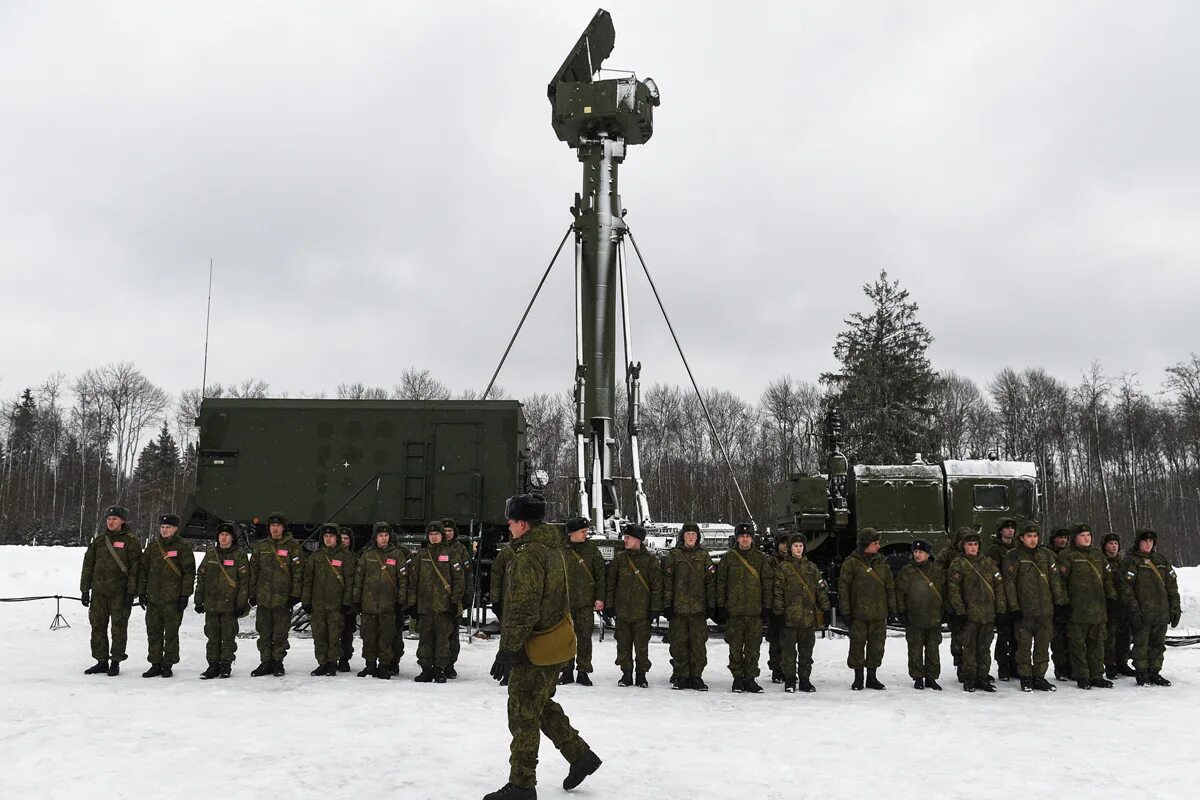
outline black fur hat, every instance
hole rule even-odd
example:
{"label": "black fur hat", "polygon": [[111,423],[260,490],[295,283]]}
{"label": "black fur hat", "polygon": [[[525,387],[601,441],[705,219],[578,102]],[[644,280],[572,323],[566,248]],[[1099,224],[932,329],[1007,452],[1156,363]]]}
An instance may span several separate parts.
{"label": "black fur hat", "polygon": [[218,525],[216,531],[218,535],[222,533],[227,533],[236,537],[237,529],[234,523],[227,522],[223,522]]}
{"label": "black fur hat", "polygon": [[634,524],[629,524],[623,529],[622,534],[626,536],[631,536],[641,541],[645,540],[647,533],[644,527]]}
{"label": "black fur hat", "polygon": [[177,514],[170,513],[164,514],[159,517],[159,525],[167,525],[176,527],[180,527],[181,522],[180,518]]}
{"label": "black fur hat", "polygon": [[112,516],[118,517],[124,521],[128,521],[129,517],[129,511],[125,506],[115,505],[108,508],[105,514],[105,518]]}
{"label": "black fur hat", "polygon": [[738,524],[735,528],[734,534],[735,538],[744,535],[748,535],[753,537],[755,533],[754,526],[752,523],[744,522]]}
{"label": "black fur hat", "polygon": [[1139,541],[1148,540],[1157,541],[1157,533],[1150,529],[1140,529],[1137,534],[1137,540]]}
{"label": "black fur hat", "polygon": [[267,524],[269,525],[275,523],[286,525],[286,519],[282,512],[274,511],[267,516]]}
{"label": "black fur hat", "polygon": [[1114,533],[1108,533],[1102,538],[1101,543],[1102,547],[1110,542],[1116,542],[1120,545],[1120,538],[1118,534]]}
{"label": "black fur hat", "polygon": [[579,530],[589,528],[591,523],[587,517],[576,517],[568,519],[565,523],[565,529],[567,533],[572,533]]}
{"label": "black fur hat", "polygon": [[917,539],[912,542],[911,549],[913,552],[920,550],[924,551],[928,554],[932,554],[932,546],[928,541],[921,539]]}
{"label": "black fur hat", "polygon": [[535,522],[540,522],[545,518],[546,504],[544,497],[538,494],[523,494],[510,497],[506,504],[505,518],[518,521]]}
{"label": "black fur hat", "polygon": [[683,524],[680,533],[681,537],[683,533],[690,531],[700,534],[700,528],[698,524],[693,522],[687,522]]}

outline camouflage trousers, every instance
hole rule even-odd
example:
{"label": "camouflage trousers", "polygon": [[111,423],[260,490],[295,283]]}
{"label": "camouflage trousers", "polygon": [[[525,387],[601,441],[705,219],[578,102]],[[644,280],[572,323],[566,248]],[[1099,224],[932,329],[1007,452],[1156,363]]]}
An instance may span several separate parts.
{"label": "camouflage trousers", "polygon": [[524,789],[536,786],[536,770],[541,734],[545,734],[568,762],[575,762],[588,751],[589,747],[572,726],[562,707],[554,699],[558,678],[564,664],[549,666],[515,665],[511,668],[508,687],[508,724],[511,736],[509,782]]}
{"label": "camouflage trousers", "polygon": [[779,668],[787,681],[806,680],[810,678],[813,661],[813,651],[815,644],[815,629],[784,626],[780,628],[779,640],[780,644]]}
{"label": "camouflage trousers", "polygon": [[1163,665],[1165,650],[1165,643],[1168,626],[1164,624],[1143,624],[1143,626],[1133,634],[1133,643],[1132,652],[1133,666],[1136,671],[1144,673],[1151,673],[1160,671]]}
{"label": "camouflage trousers", "polygon": [[1017,666],[1017,674],[1022,678],[1045,678],[1049,664],[1049,648],[1053,634],[1052,616],[1022,616],[1016,626],[1016,642],[1015,655]]}
{"label": "camouflage trousers", "polygon": [[940,678],[940,645],[942,641],[941,626],[925,627],[910,625],[905,628],[909,676],[914,679],[926,678],[935,679]]}
{"label": "camouflage trousers", "polygon": [[419,639],[417,651],[418,664],[422,669],[435,668],[444,670],[451,664],[450,653],[451,642],[455,635],[455,611],[424,613],[418,615],[418,629]]}
{"label": "camouflage trousers", "polygon": [[[90,641],[92,657],[97,661],[109,660],[119,662],[126,659],[127,631],[131,608],[124,603],[123,595],[112,596],[93,593],[88,611],[91,633]],[[111,651],[108,632],[111,623]]]}
{"label": "camouflage trousers", "polygon": [[230,663],[234,662],[237,647],[236,638],[239,629],[237,613],[233,611],[227,612],[214,612],[210,611],[205,614],[204,631],[207,639],[206,650],[206,659],[210,664],[221,663]]}
{"label": "camouflage trousers", "polygon": [[706,615],[702,612],[689,614],[675,613],[669,624],[670,652],[673,676],[678,677],[701,677],[707,665],[707,654],[708,628]]}
{"label": "camouflage trousers", "polygon": [[1056,674],[1070,674],[1070,652],[1068,634],[1068,624],[1055,621],[1052,626],[1052,631],[1050,643],[1051,659]]}
{"label": "camouflage trousers", "polygon": [[983,678],[989,674],[991,666],[991,647],[994,634],[994,622],[984,622],[968,621],[960,627],[962,646],[961,665],[958,671],[960,681]]}
{"label": "camouflage trousers", "polygon": [[363,612],[361,618],[362,655],[367,663],[377,662],[390,665],[395,659],[393,645],[396,635],[395,613],[373,613]]}
{"label": "camouflage trousers", "polygon": [[772,613],[767,620],[765,638],[768,644],[768,668],[773,674],[775,670],[781,669],[782,637],[784,626],[784,616]]}
{"label": "camouflage trousers", "polygon": [[340,638],[340,658],[347,660],[351,659],[354,654],[354,637],[358,624],[358,615],[352,612],[348,612],[343,614],[343,623]]}
{"label": "camouflage trousers", "polygon": [[953,660],[953,664],[956,669],[961,666],[962,645],[960,628],[955,617],[951,614],[947,622],[950,635],[950,650]]}
{"label": "camouflage trousers", "polygon": [[577,641],[577,652],[575,662],[576,667],[579,672],[589,673],[593,671],[592,661],[593,637],[595,626],[594,606],[589,606],[572,609],[573,626]]}
{"label": "camouflage trousers", "polygon": [[886,619],[862,620],[855,618],[850,625],[847,664],[851,669],[877,668],[881,665],[884,653],[886,638]]}
{"label": "camouflage trousers", "polygon": [[651,632],[650,620],[641,615],[631,618],[618,615],[615,624],[616,652],[615,664],[624,672],[635,669],[639,672],[648,672],[651,666],[648,649]]}
{"label": "camouflage trousers", "polygon": [[763,624],[760,614],[732,616],[726,621],[724,639],[729,647],[729,671],[734,678],[756,678],[760,673],[760,660]]}
{"label": "camouflage trousers", "polygon": [[332,610],[314,610],[310,615],[315,657],[318,664],[322,665],[338,661],[341,653],[341,638],[344,615],[340,609]]}
{"label": "camouflage trousers", "polygon": [[1013,618],[1006,614],[997,617],[995,625],[995,638],[994,657],[999,671],[1005,675],[1010,676],[1017,673],[1017,664],[1015,656],[1016,646],[1016,626]]}
{"label": "camouflage trousers", "polygon": [[1107,623],[1104,656],[1105,667],[1115,667],[1127,665],[1131,656],[1132,636],[1126,617],[1122,614],[1117,616],[1110,616]]}
{"label": "camouflage trousers", "polygon": [[1076,623],[1072,622],[1067,624],[1067,635],[1069,646],[1071,674],[1075,680],[1103,678],[1103,651],[1106,623]]}
{"label": "camouflage trousers", "polygon": [[291,610],[286,606],[270,608],[259,605],[255,613],[255,627],[258,635],[257,646],[262,662],[283,661],[289,648],[289,633],[291,625]]}
{"label": "camouflage trousers", "polygon": [[405,648],[404,633],[408,630],[409,619],[407,615],[403,613],[398,613],[394,615],[395,627],[395,634],[393,640],[393,654],[389,666],[398,666],[399,659],[404,655]]}
{"label": "camouflage trousers", "polygon": [[170,666],[179,663],[179,634],[183,613],[179,611],[176,603],[150,603],[146,609],[145,618],[148,648],[147,660],[151,665]]}

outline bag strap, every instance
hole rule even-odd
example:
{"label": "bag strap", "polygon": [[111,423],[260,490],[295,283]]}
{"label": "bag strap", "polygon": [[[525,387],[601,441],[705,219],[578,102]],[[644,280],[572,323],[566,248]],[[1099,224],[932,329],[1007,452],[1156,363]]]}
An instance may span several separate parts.
{"label": "bag strap", "polygon": [[1157,568],[1151,559],[1147,557],[1143,560],[1150,568],[1154,573],[1164,587],[1165,589],[1165,581]]}
{"label": "bag strap", "polygon": [[631,571],[639,580],[645,588],[648,594],[652,594],[651,590],[645,578],[633,563],[632,559],[627,558],[626,561]]}
{"label": "bag strap", "polygon": [[327,552],[323,553],[323,554],[330,569],[338,580],[340,585],[344,588],[345,584],[344,579],[339,569],[332,564],[332,560]]}
{"label": "bag strap", "polygon": [[967,564],[980,579],[984,586],[995,599],[995,590],[974,565],[970,559],[964,559]]}
{"label": "bag strap", "polygon": [[391,571],[389,570],[382,552],[377,554],[382,572],[394,590],[398,589],[396,580]]}
{"label": "bag strap", "polygon": [[107,534],[103,538],[107,549],[113,559],[123,574],[128,576],[128,567],[116,552]]}
{"label": "bag strap", "polygon": [[[214,556],[214,561],[218,567],[223,578],[229,583],[230,587],[236,589],[237,583],[229,575],[225,569],[220,556]],[[212,553],[215,555],[215,551]]]}
{"label": "bag strap", "polygon": [[454,600],[452,589],[449,583],[438,568],[437,566],[437,562],[433,560],[431,553],[427,553],[427,562],[431,564],[434,572],[437,576],[442,584],[450,599]]}
{"label": "bag strap", "polygon": [[[579,565],[584,568],[590,579],[594,582],[594,575],[584,559],[574,550],[571,550],[572,554],[577,560]],[[565,568],[565,557],[564,559],[564,570]]]}
{"label": "bag strap", "polygon": [[181,577],[181,570],[166,554],[165,549],[162,544],[162,537],[160,536],[156,542],[160,553],[163,559],[175,574],[177,577]]}
{"label": "bag strap", "polygon": [[759,579],[759,574],[756,568],[754,567],[735,549],[732,552],[751,573],[755,579]]}
{"label": "bag strap", "polygon": [[788,561],[784,561],[785,565],[791,568],[793,572],[799,580],[801,586],[805,591],[811,602],[815,611],[817,607],[815,597],[815,593],[808,585],[801,570],[796,566],[794,562]]}
{"label": "bag strap", "polygon": [[1104,583],[1103,577],[1091,558],[1084,557],[1084,559],[1091,569],[1096,576],[1102,588]]}

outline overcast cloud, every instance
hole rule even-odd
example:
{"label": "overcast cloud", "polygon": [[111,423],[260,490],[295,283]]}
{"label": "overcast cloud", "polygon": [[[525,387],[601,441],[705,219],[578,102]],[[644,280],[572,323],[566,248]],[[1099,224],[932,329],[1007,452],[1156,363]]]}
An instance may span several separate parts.
{"label": "overcast cloud", "polygon": [[[550,128],[546,84],[596,8],[594,3],[16,3],[0,4],[0,375],[0,397],[46,378],[126,359],[173,393],[200,382],[208,259],[216,262],[209,380],[264,379],[275,392],[331,394],[341,381],[391,386],[408,364],[426,367],[457,391],[483,387],[569,218],[581,168]],[[663,96],[651,142],[631,148],[620,175],[628,216],[701,383],[731,389],[750,400],[782,373],[812,380],[835,365],[830,350],[845,317],[865,304],[860,288],[884,267],[910,291],[934,337],[933,363],[984,381],[1002,367],[1041,366],[1071,382],[1095,358],[1111,373],[1137,372],[1150,387],[1200,343],[1195,305],[1200,293],[1200,50],[1200,3],[636,3],[610,2],[618,37],[608,65],[655,78]],[[570,256],[557,266],[499,382],[516,396],[570,388],[574,358]],[[647,383],[687,380],[643,278],[633,279],[635,353]]]}

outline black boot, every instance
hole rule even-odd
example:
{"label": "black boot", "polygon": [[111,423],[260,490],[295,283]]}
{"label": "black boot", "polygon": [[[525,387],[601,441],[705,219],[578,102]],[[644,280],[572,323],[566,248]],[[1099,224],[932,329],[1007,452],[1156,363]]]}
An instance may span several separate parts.
{"label": "black boot", "polygon": [[414,682],[425,683],[431,683],[433,680],[433,667],[424,667],[419,674],[414,677]]}
{"label": "black boot", "polygon": [[1088,690],[1092,689],[1090,681],[1086,678],[1081,678],[1076,681],[1078,688],[1084,690]]}
{"label": "black boot", "polygon": [[281,677],[285,675],[286,671],[282,660],[272,662],[272,675],[276,677]]}
{"label": "black boot", "polygon": [[447,682],[446,672],[443,669],[434,667],[432,678],[433,683],[439,684],[443,684]]}
{"label": "black boot", "polygon": [[1028,677],[1020,677],[1020,690],[1023,692],[1033,692],[1032,679]]}
{"label": "black boot", "polygon": [[1160,672],[1156,670],[1150,673],[1149,678],[1149,683],[1155,686],[1168,687],[1172,685],[1171,681],[1162,676]]}
{"label": "black boot", "polygon": [[648,682],[646,677],[646,673],[642,671],[637,671],[635,679],[635,685],[640,688],[648,688]]}
{"label": "black boot", "polygon": [[1031,679],[1031,685],[1034,691],[1053,692],[1057,690],[1057,688],[1043,677],[1036,677]]}
{"label": "black boot", "polygon": [[107,673],[108,676],[115,676],[119,675],[120,670],[119,661],[110,661]]}
{"label": "black boot", "polygon": [[785,683],[785,677],[783,671],[779,667],[771,670],[771,681],[776,684]]}
{"label": "black boot", "polygon": [[379,664],[373,674],[376,679],[390,680],[393,677],[390,671],[385,664]]}
{"label": "black boot", "polygon": [[877,690],[885,690],[885,685],[878,681],[875,668],[868,668],[865,686],[870,689]]}
{"label": "black boot", "polygon": [[398,660],[388,665],[388,669],[392,676],[397,676],[399,673]]}
{"label": "black boot", "polygon": [[570,764],[568,776],[563,781],[562,785],[565,790],[571,790],[578,786],[588,776],[597,771],[602,764],[602,760],[589,749],[583,756]]}
{"label": "black boot", "polygon": [[519,787],[509,783],[501,788],[484,796],[483,800],[536,800],[537,796],[536,789],[532,787]]}
{"label": "black boot", "polygon": [[357,673],[357,677],[370,677],[376,675],[377,670],[375,661],[369,661],[365,663],[364,668]]}
{"label": "black boot", "polygon": [[258,677],[267,675],[272,673],[272,662],[268,660],[263,660],[259,665],[250,672],[250,677]]}
{"label": "black boot", "polygon": [[942,688],[938,682],[933,678],[925,678],[925,687],[930,690],[938,691],[942,691]]}
{"label": "black boot", "polygon": [[1117,666],[1117,672],[1120,676],[1129,677],[1136,677],[1137,672],[1130,667],[1127,663],[1123,663]]}
{"label": "black boot", "polygon": [[222,662],[219,667],[218,678],[225,679],[231,677],[231,662]]}
{"label": "black boot", "polygon": [[336,672],[350,672],[349,659],[345,658],[337,660],[336,667]]}
{"label": "black boot", "polygon": [[1109,680],[1114,680],[1118,678],[1119,674],[1115,666],[1106,666],[1104,670],[1104,676]]}
{"label": "black boot", "polygon": [[592,686],[593,684],[588,674],[582,670],[577,672],[576,684],[583,686]]}
{"label": "black boot", "polygon": [[984,681],[980,679],[977,683],[977,689],[986,693],[992,693],[996,692],[996,688],[993,682]]}
{"label": "black boot", "polygon": [[200,678],[206,680],[216,678],[219,673],[220,668],[217,662],[209,662],[208,667],[205,671],[201,673]]}
{"label": "black boot", "polygon": [[1054,671],[1054,679],[1061,682],[1069,682],[1071,678],[1068,670],[1056,668]]}
{"label": "black boot", "polygon": [[1140,687],[1143,686],[1148,686],[1152,685],[1149,678],[1148,674],[1140,672],[1136,674],[1136,685]]}
{"label": "black boot", "polygon": [[816,690],[814,685],[813,685],[808,677],[803,677],[798,679],[797,684],[797,688],[800,692],[809,693],[814,693]]}
{"label": "black boot", "polygon": [[962,681],[962,687],[964,692],[972,693],[976,691],[975,679],[967,678]]}
{"label": "black boot", "polygon": [[573,684],[575,680],[573,671],[570,667],[566,667],[561,673],[557,682],[560,685]]}
{"label": "black boot", "polygon": [[98,661],[91,667],[84,670],[84,674],[107,674],[109,666],[107,660],[103,661]]}
{"label": "black boot", "polygon": [[745,690],[745,679],[740,677],[733,679],[732,692],[737,693],[743,693]]}
{"label": "black boot", "polygon": [[1009,681],[1011,676],[1007,665],[998,665],[998,679],[1005,682]]}
{"label": "black boot", "polygon": [[449,680],[457,679],[458,674],[453,664],[444,669],[445,677]]}
{"label": "black boot", "polygon": [[744,685],[745,691],[748,693],[762,693],[763,689],[756,681],[754,678],[746,678]]}
{"label": "black boot", "polygon": [[852,684],[851,689],[856,691],[864,689],[864,671],[861,667],[854,670],[854,680]]}
{"label": "black boot", "polygon": [[696,676],[691,679],[690,686],[691,689],[703,692],[709,691],[709,687],[700,676]]}
{"label": "black boot", "polygon": [[785,679],[784,684],[784,689],[785,693],[795,693],[796,689],[796,681],[793,679]]}
{"label": "black boot", "polygon": [[142,678],[152,678],[161,676],[162,672],[162,668],[158,665],[152,664],[149,669],[142,673]]}
{"label": "black boot", "polygon": [[913,685],[914,689],[921,690],[925,690],[925,682],[923,677],[919,677],[914,679],[914,683]]}
{"label": "black boot", "polygon": [[623,687],[628,687],[633,685],[633,681],[632,672],[629,670],[623,670],[621,678],[619,680],[617,685]]}
{"label": "black boot", "polygon": [[1109,680],[1102,678],[1094,678],[1089,681],[1090,685],[1095,688],[1113,688],[1114,684]]}
{"label": "black boot", "polygon": [[160,677],[169,678],[173,676],[172,665],[164,665],[161,669],[160,673]]}

